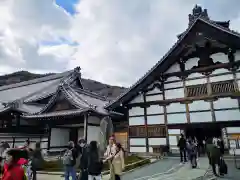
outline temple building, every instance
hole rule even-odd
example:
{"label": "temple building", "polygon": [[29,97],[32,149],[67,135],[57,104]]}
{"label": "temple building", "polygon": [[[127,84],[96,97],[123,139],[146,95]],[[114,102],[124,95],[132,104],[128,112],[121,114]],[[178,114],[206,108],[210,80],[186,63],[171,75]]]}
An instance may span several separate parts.
{"label": "temple building", "polygon": [[231,154],[235,151],[239,153],[240,149],[239,136],[240,138],[240,113],[239,104],[240,70],[240,34],[234,31],[229,28],[230,21],[219,22],[211,20],[206,9],[203,10],[200,6],[195,6],[192,12],[189,16],[189,21],[188,28],[178,36],[178,40],[166,54],[139,80],[128,89],[128,90],[106,106],[108,110],[115,111],[123,113],[128,121],[129,126],[128,135],[128,144],[130,152],[146,153],[158,152],[161,147],[168,146],[171,152],[178,152],[177,144],[181,133],[186,135],[203,139],[214,136],[223,138],[225,147]]}
{"label": "temple building", "polygon": [[1,103],[0,108],[0,141],[8,141],[12,147],[21,146],[27,138],[32,142],[40,141],[42,148],[50,150],[60,150],[65,147],[70,140],[77,142],[79,137],[84,137],[89,143],[92,139],[99,141],[100,130],[100,123],[102,119],[112,118],[117,120],[122,114],[107,110],[103,107],[109,102],[106,98],[89,91],[84,86],[81,80],[80,68],[78,67],[73,70],[65,72],[60,74],[52,75],[32,80],[0,87],[0,99]]}

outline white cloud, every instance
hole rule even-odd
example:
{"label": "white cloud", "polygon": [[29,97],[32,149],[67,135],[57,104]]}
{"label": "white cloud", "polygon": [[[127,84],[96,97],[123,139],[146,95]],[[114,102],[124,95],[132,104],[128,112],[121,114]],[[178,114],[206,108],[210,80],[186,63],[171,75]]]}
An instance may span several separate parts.
{"label": "white cloud", "polygon": [[[81,66],[83,75],[85,77],[111,84],[115,84],[129,86],[142,76],[163,56],[176,41],[176,36],[187,28],[188,20],[188,15],[197,1],[195,0],[153,0],[149,1],[143,0],[113,0],[109,1],[103,0],[82,0],[75,6],[79,13],[72,17],[66,13],[63,9],[55,5],[52,0],[0,0],[0,66],[4,64],[0,70],[0,72],[8,72],[17,68],[31,70],[38,72],[61,71],[79,66]],[[202,0],[204,8],[208,8],[209,16],[221,17],[219,9],[226,8],[226,3],[230,6],[227,0],[223,0],[219,3],[212,4]],[[42,45],[40,41],[45,40],[49,41],[58,39],[60,36],[78,42],[79,46],[73,46],[65,44],[53,45]],[[227,14],[225,11],[224,15],[234,18],[233,25],[234,29],[240,29],[237,16],[240,12],[237,8]],[[234,3],[232,6],[238,7]]]}

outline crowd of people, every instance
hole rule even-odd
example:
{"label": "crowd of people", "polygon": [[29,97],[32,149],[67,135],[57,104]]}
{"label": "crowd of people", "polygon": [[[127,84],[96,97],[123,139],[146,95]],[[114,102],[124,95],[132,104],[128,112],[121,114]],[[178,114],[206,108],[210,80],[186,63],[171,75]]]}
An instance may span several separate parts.
{"label": "crowd of people", "polygon": [[[183,163],[190,161],[191,166],[192,164],[192,168],[197,168],[197,160],[200,155],[206,153],[209,161],[209,164],[212,168],[212,170],[215,176],[224,176],[224,174],[227,174],[227,166],[223,158],[224,152],[224,145],[223,141],[219,138],[207,138],[206,140],[198,141],[197,138],[185,138],[183,134],[181,134],[181,136],[178,142],[178,145],[180,153],[180,161]],[[217,168],[215,167],[218,167],[218,171],[217,173]]]}
{"label": "crowd of people", "polygon": [[1,172],[1,180],[29,180],[31,177],[31,180],[36,180],[36,172],[43,162],[43,159],[40,147],[40,142],[35,143],[35,148],[30,148],[30,141],[26,140],[23,146],[19,147],[11,148],[10,147],[8,143],[4,141],[0,143],[0,150]]}
{"label": "crowd of people", "polygon": [[[109,137],[109,144],[103,157],[101,157],[100,152],[97,141],[91,141],[88,145],[84,139],[80,139],[76,145],[72,142],[69,142],[68,148],[65,152],[62,159],[63,163],[65,167],[65,180],[69,180],[70,177],[74,180],[78,179],[83,180],[101,180],[102,178],[101,173],[102,175],[103,167],[104,163],[107,162],[109,166],[110,170],[110,180],[120,180],[120,176],[123,170],[125,165],[124,160],[124,151],[120,143],[116,143],[114,136]],[[76,170],[79,166],[80,170],[80,174],[78,178]]]}
{"label": "crowd of people", "polygon": [[[64,150],[62,158],[62,163],[64,167],[64,172],[65,180],[100,180],[102,179],[101,175],[104,167],[104,163],[108,163],[110,170],[110,180],[120,180],[120,176],[125,166],[124,161],[124,151],[120,143],[116,143],[115,137],[111,136],[104,156],[101,156],[98,145],[97,141],[91,141],[88,145],[84,139],[80,139],[76,144],[72,141],[69,142],[67,148]],[[37,170],[41,167],[44,160],[41,151],[40,147],[40,143],[36,143],[35,147],[34,149],[30,148],[30,143],[28,139],[22,147],[11,148],[7,142],[1,142],[0,146],[1,174],[1,180],[37,180]],[[30,178],[28,170],[31,171],[31,176]],[[77,172],[77,169],[80,169],[80,172]],[[30,169],[23,167],[30,167]]]}

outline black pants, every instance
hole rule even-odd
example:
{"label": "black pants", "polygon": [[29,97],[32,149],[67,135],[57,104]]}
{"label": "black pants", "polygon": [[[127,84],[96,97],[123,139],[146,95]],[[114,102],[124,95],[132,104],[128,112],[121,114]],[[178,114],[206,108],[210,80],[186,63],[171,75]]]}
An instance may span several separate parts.
{"label": "black pants", "polygon": [[196,168],[197,167],[197,163],[196,158],[197,160],[197,155],[195,154],[191,154],[190,157],[190,161],[193,168]]}
{"label": "black pants", "polygon": [[214,175],[217,175],[216,169],[216,165],[220,166],[220,158],[218,159],[211,159],[211,163],[212,169]]}
{"label": "black pants", "polygon": [[[186,154],[186,150],[184,149],[180,149],[180,154],[181,162],[185,161],[186,163],[187,161]],[[184,161],[183,159],[184,157]]]}
{"label": "black pants", "polygon": [[115,180],[121,180],[121,179],[119,175],[115,174]]}
{"label": "black pants", "polygon": [[33,170],[32,173],[32,177],[33,179],[31,180],[37,180],[37,174],[36,170]]}

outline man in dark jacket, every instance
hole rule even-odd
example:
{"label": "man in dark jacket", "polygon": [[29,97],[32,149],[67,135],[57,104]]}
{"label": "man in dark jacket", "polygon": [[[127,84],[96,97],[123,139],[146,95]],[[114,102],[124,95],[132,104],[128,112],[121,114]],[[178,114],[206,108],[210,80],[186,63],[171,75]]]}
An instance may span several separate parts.
{"label": "man in dark jacket", "polygon": [[[181,134],[181,138],[179,140],[178,145],[180,152],[181,162],[187,162],[186,153],[186,139],[185,139],[183,134]],[[184,157],[184,161],[183,159]]]}
{"label": "man in dark jacket", "polygon": [[81,155],[80,162],[80,167],[81,173],[80,180],[87,180],[88,178],[88,174],[87,170],[88,166],[88,146],[85,140],[84,139],[80,139],[78,143],[79,150]]}

